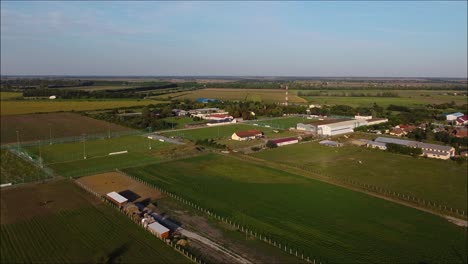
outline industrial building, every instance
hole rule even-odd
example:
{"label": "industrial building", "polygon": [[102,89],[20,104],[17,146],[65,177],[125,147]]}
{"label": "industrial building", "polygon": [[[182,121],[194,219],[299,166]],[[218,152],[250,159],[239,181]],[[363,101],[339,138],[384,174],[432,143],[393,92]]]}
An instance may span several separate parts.
{"label": "industrial building", "polygon": [[361,126],[373,125],[388,122],[388,119],[380,118],[373,118],[370,116],[356,116],[356,119],[346,119],[342,118],[336,119],[328,119],[306,123],[298,123],[296,127],[297,130],[305,131],[310,132],[316,135],[321,136],[331,136],[354,132],[354,129]]}
{"label": "industrial building", "polygon": [[446,120],[449,121],[454,121],[458,118],[464,116],[464,114],[459,112],[454,113],[446,114]]}
{"label": "industrial building", "polygon": [[277,146],[279,146],[278,147],[287,145],[294,144],[298,143],[299,141],[298,139],[293,137],[288,137],[290,138],[284,138],[274,139],[268,140],[271,142]]}
{"label": "industrial building", "polygon": [[[401,145],[409,147],[417,148],[421,148],[423,153],[422,156],[425,156],[431,158],[443,159],[445,160],[455,156],[455,151],[454,147],[441,145],[425,143],[416,141],[398,139],[394,138],[383,137],[379,137],[374,140],[374,142],[379,143],[387,144],[389,143]],[[374,144],[376,143],[371,143]]]}
{"label": "industrial building", "polygon": [[232,134],[231,139],[239,141],[245,141],[249,140],[256,139],[263,137],[263,132],[259,130],[250,130],[246,131],[239,131]]}

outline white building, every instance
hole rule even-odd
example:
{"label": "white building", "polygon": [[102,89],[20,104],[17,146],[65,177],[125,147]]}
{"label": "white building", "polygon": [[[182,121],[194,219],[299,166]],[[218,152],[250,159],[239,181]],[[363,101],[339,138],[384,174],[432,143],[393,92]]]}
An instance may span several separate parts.
{"label": "white building", "polygon": [[256,139],[263,137],[263,132],[259,130],[250,130],[246,131],[239,131],[232,134],[231,139],[239,141],[245,141],[249,140]]}
{"label": "white building", "polygon": [[454,113],[448,114],[446,116],[446,120],[449,121],[453,121],[460,117],[461,117],[465,114],[458,112]]}
{"label": "white building", "polygon": [[421,148],[423,153],[422,155],[430,158],[434,158],[447,160],[448,159],[455,156],[455,149],[450,146],[439,145],[407,140],[398,139],[385,137],[379,137],[374,141],[377,142],[386,144],[390,143],[416,148]]}
{"label": "white building", "polygon": [[359,119],[368,120],[374,118],[371,116],[362,116],[358,114],[359,115],[355,115],[354,118],[355,119]]}
{"label": "white building", "polygon": [[287,145],[294,144],[298,143],[300,141],[296,138],[293,137],[289,138],[284,138],[268,140],[273,143],[278,147]]}
{"label": "white building", "polygon": [[157,222],[153,222],[147,226],[148,230],[155,235],[161,238],[168,238],[169,236],[169,232],[170,230]]}

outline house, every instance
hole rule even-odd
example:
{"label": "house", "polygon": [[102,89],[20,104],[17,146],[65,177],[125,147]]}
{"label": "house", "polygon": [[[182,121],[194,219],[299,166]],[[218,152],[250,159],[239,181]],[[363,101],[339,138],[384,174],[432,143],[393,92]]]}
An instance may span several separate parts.
{"label": "house", "polygon": [[172,113],[176,116],[186,116],[188,112],[184,110],[180,109],[172,109]]}
{"label": "house", "polygon": [[468,151],[462,151],[461,153],[460,151],[460,156],[463,157],[468,157]]}
{"label": "house", "polygon": [[383,137],[379,137],[374,141],[386,144],[390,143],[416,148],[421,148],[423,153],[422,156],[432,158],[443,159],[445,160],[455,156],[455,151],[454,147],[441,145],[425,143],[416,141],[398,139],[394,138]]}
{"label": "house", "polygon": [[458,118],[464,116],[464,114],[459,112],[454,113],[448,114],[446,116],[446,120],[449,121],[454,121]]}
{"label": "house", "polygon": [[456,120],[456,124],[459,125],[468,125],[468,115],[464,115],[462,116],[457,118]]}
{"label": "house", "polygon": [[322,140],[324,141],[320,141],[319,144],[326,146],[333,147],[341,147],[342,145],[341,143],[334,141],[326,140]]}
{"label": "house", "polygon": [[387,148],[385,143],[377,142],[370,140],[361,139],[361,141],[365,142],[366,147],[371,148],[376,148],[382,150],[386,150]]}
{"label": "house", "polygon": [[220,120],[229,119],[233,119],[233,117],[231,115],[227,114],[209,114],[204,117],[204,119],[209,120]]}
{"label": "house", "polygon": [[244,141],[248,140],[257,139],[263,137],[263,132],[259,130],[249,130],[247,131],[239,131],[232,134],[231,139],[239,141]]}
{"label": "house", "polygon": [[298,139],[293,137],[288,137],[290,138],[271,139],[272,140],[268,140],[273,143],[278,147],[287,145],[294,144],[298,143],[299,141]]}
{"label": "house", "polygon": [[159,237],[165,239],[169,237],[169,229],[162,225],[157,222],[150,223],[147,227],[150,232]]}
{"label": "house", "polygon": [[125,205],[128,201],[128,199],[126,198],[114,191],[114,192],[107,193],[106,196],[109,200],[120,207],[121,206]]}
{"label": "house", "polygon": [[391,135],[398,136],[402,136],[406,135],[406,133],[403,129],[399,128],[395,128],[393,129],[388,133]]}
{"label": "house", "polygon": [[468,137],[468,128],[464,127],[466,128],[459,128],[455,129],[452,131],[452,135],[454,135],[456,137],[461,138]]}

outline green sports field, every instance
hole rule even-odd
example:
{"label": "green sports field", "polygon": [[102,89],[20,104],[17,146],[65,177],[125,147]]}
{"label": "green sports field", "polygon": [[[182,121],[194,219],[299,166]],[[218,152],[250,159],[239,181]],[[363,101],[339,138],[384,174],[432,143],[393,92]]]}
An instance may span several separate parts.
{"label": "green sports field", "polygon": [[15,184],[36,181],[46,179],[52,177],[49,175],[43,171],[38,167],[27,161],[19,157],[8,150],[1,150],[0,158],[1,164],[0,184],[10,183]]}
{"label": "green sports field", "polygon": [[409,208],[338,187],[270,168],[251,164],[247,162],[215,154],[125,170],[130,174],[162,187],[217,213],[248,225],[257,231],[273,238],[310,256],[319,256],[323,260],[336,263],[462,263],[467,261],[466,246],[466,229],[458,227],[441,218]]}
{"label": "green sports field", "polygon": [[239,131],[258,129],[262,131],[267,135],[273,133],[271,128],[261,128],[250,125],[242,124],[234,124],[232,125],[225,125],[192,129],[178,131],[168,132],[162,133],[166,136],[180,136],[187,139],[191,140],[210,139],[223,139],[230,138],[234,132]]}
{"label": "green sports field", "polygon": [[[70,182],[61,181],[41,185],[21,187],[16,189],[2,190],[2,222],[0,234],[0,257],[1,263],[166,263],[188,263],[189,261],[157,238],[141,228],[120,212],[108,205],[102,204]],[[8,208],[17,208],[7,214],[3,212]],[[41,206],[41,202],[49,200],[48,206]]]}
{"label": "green sports field", "polygon": [[325,174],[348,179],[372,185],[413,196],[466,211],[467,205],[467,177],[466,173],[467,167],[466,163],[461,165],[452,161],[447,161],[422,158],[415,158],[408,156],[352,146],[347,146],[339,148],[333,148],[322,146],[317,143],[309,143],[292,145],[253,154],[254,157],[285,164],[305,168]]}

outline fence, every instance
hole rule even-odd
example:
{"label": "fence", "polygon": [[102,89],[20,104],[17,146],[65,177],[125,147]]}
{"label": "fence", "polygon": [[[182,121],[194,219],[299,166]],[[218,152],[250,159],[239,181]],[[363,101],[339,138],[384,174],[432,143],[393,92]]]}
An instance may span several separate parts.
{"label": "fence", "polygon": [[54,171],[51,169],[45,166],[42,162],[42,160],[36,159],[30,156],[27,152],[23,152],[16,149],[8,149],[8,152],[9,151],[21,159],[37,168],[38,170],[43,172],[45,177],[41,177],[41,175],[37,175],[37,179],[34,179],[35,177],[30,178],[29,180],[25,181],[26,175],[22,175],[22,179],[14,182],[10,182],[13,184],[28,183],[40,182],[41,181],[53,179],[56,175]]}
{"label": "fence", "polygon": [[[5,144],[0,146],[1,149],[17,147],[21,148],[22,147],[30,147],[44,145],[48,145],[64,143],[76,142],[80,142],[83,140],[83,136],[73,136],[71,137],[67,137],[55,138],[40,140],[16,143]],[[131,131],[112,132],[108,133],[94,134],[86,134],[86,140],[100,139],[113,138],[125,136],[136,135],[142,135],[148,132],[147,131],[129,130]]]}
{"label": "fence", "polygon": [[218,214],[211,209],[207,209],[195,203],[155,185],[156,184],[151,184],[143,180],[116,169],[116,171],[141,183],[149,187],[156,189],[162,193],[209,216],[215,219],[231,226],[239,230],[244,233],[280,249],[285,252],[297,257],[304,261],[315,264],[321,264],[326,262],[317,257],[310,256],[304,253],[304,251],[292,247],[284,242],[282,243],[272,238],[272,235],[262,232],[255,230],[251,227],[243,225],[227,217],[222,216]]}
{"label": "fence", "polygon": [[[189,259],[198,264],[205,264],[205,263],[201,258],[196,256],[188,250],[183,247],[178,245],[172,241],[162,238],[158,236],[154,236],[159,239],[169,246]],[[84,190],[95,196],[105,203],[109,205],[123,213],[122,208],[118,207],[118,206],[111,202],[103,196],[97,193],[88,187],[79,182],[75,180],[71,181]],[[148,232],[153,235],[150,231],[143,226],[140,222],[135,222],[140,227]],[[124,213],[124,215],[127,215],[133,222],[133,220],[130,215],[128,215]]]}
{"label": "fence", "polygon": [[315,170],[305,166],[286,164],[279,162],[277,162],[284,166],[288,166],[296,168],[324,176],[329,178],[332,180],[343,183],[358,187],[367,191],[386,196],[394,198],[425,207],[429,209],[436,210],[460,217],[465,218],[467,217],[467,213],[465,210],[454,208],[442,203],[424,199],[413,196],[415,195],[401,193],[394,191],[370,184],[359,182],[353,179],[332,175],[327,174],[320,170]]}

